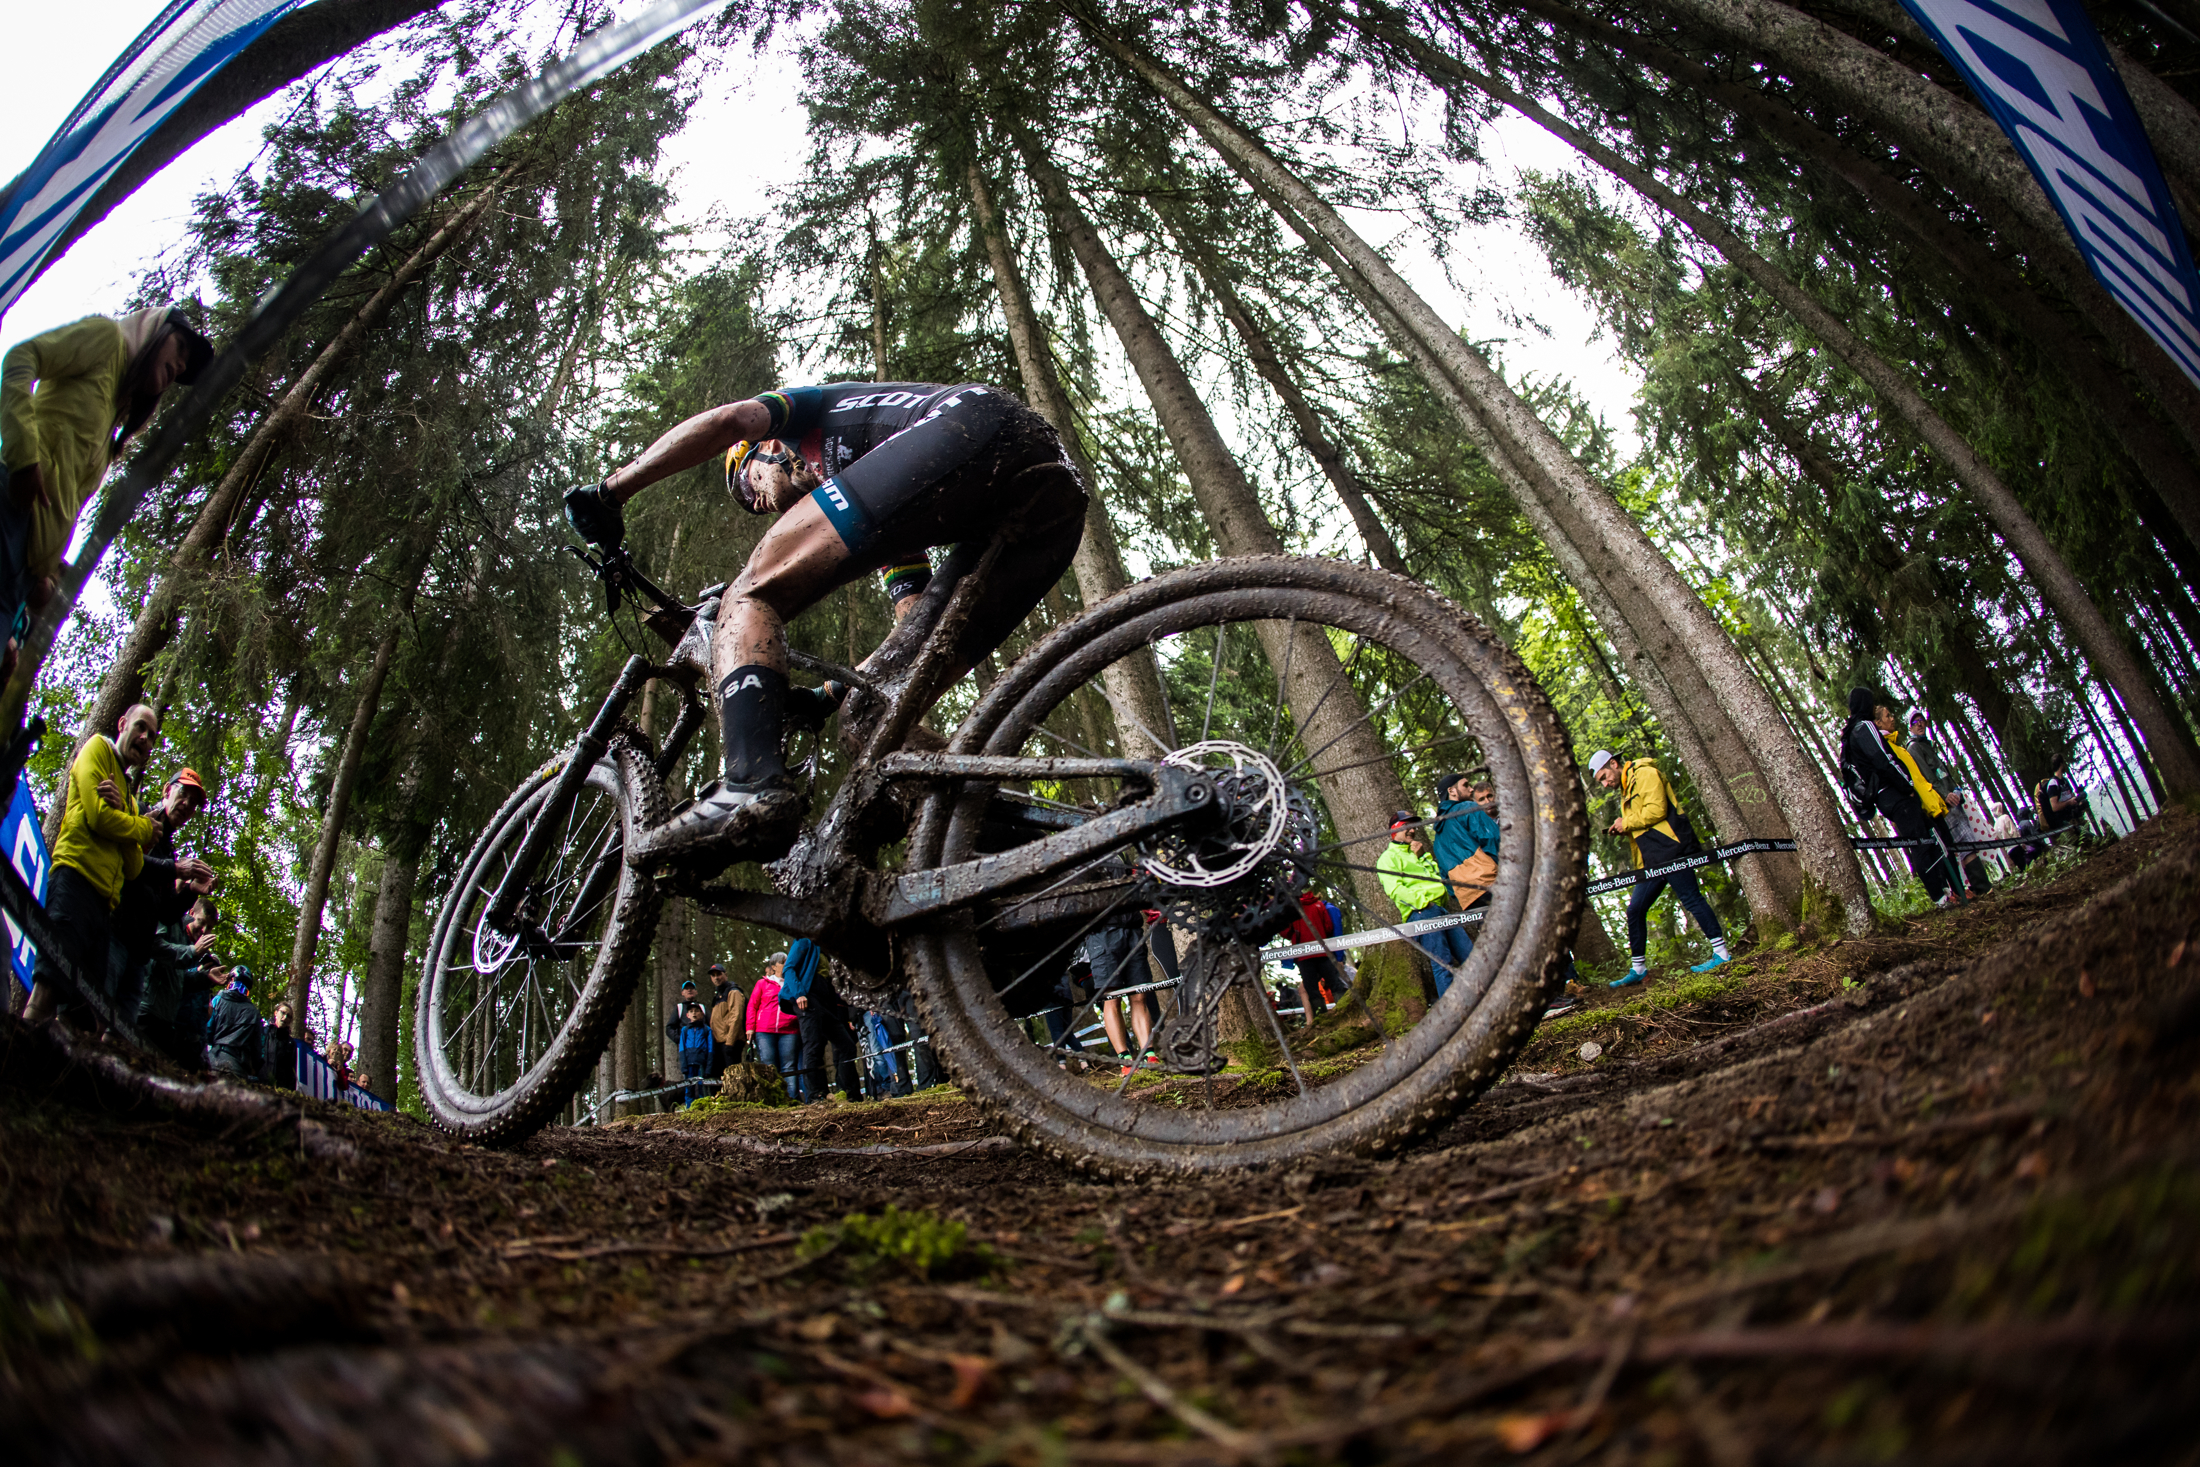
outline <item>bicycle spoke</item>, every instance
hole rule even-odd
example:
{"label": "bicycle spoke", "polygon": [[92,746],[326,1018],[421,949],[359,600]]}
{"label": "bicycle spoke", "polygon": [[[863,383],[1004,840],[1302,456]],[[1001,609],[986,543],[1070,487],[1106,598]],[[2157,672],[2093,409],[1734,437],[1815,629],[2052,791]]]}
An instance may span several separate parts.
{"label": "bicycle spoke", "polygon": [[1295,653],[1296,641],[1295,631],[1296,619],[1295,613],[1287,622],[1286,641],[1286,656],[1282,672],[1277,684],[1277,695],[1272,706],[1270,731],[1262,752],[1272,760],[1275,756],[1275,745],[1281,726],[1281,716],[1290,683],[1290,671]]}
{"label": "bicycle spoke", "polygon": [[1386,710],[1407,692],[1431,676],[1423,670],[1411,681],[1362,714],[1359,719],[1349,724],[1319,748],[1295,763],[1284,771],[1286,779],[1304,765],[1311,762],[1364,724],[1371,725],[1378,714]]}
{"label": "bicycle spoke", "polygon": [[1301,776],[1304,780],[1317,781],[1331,775],[1374,764],[1426,753],[1449,744],[1472,741],[1475,736],[1465,733],[1447,736],[1413,748],[1396,751],[1379,756],[1329,768]]}
{"label": "bicycle spoke", "polygon": [[1066,949],[1080,940],[1102,921],[1121,908],[1123,902],[1129,899],[1131,892],[1127,890],[1124,895],[1118,898],[1064,943],[1057,946],[999,992],[997,996],[1005,1002],[1008,995]]}
{"label": "bicycle spoke", "polygon": [[1209,736],[1226,646],[1227,623],[1218,623],[1216,630],[1216,647],[1211,660],[1210,686],[1199,741],[1204,743]]}
{"label": "bicycle spoke", "polygon": [[1172,740],[1162,738],[1136,717],[1134,712],[1111,695],[1102,687],[1102,695],[1119,721],[1127,721],[1139,729],[1150,741],[1154,748],[1165,753],[1171,751],[1175,747]]}
{"label": "bicycle spoke", "polygon": [[[1325,689],[1302,721],[1293,716],[1296,729],[1302,739],[1309,734],[1323,707],[1337,688],[1348,683],[1355,663],[1366,643],[1362,640],[1356,642],[1350,655],[1340,664],[1338,674]],[[1289,688],[1279,688],[1279,698],[1289,698]],[[1307,761],[1301,760],[1294,764],[1291,769]],[[1292,770],[1284,770],[1287,779]]]}

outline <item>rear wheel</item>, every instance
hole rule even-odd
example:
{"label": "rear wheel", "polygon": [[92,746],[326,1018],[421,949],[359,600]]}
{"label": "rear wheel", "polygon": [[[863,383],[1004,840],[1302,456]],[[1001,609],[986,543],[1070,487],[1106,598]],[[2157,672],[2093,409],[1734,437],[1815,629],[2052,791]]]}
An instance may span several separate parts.
{"label": "rear wheel", "polygon": [[[1034,756],[1142,754],[1154,743],[1212,775],[1228,817],[1218,828],[1161,841],[1011,894],[906,941],[906,954],[928,1025],[964,1087],[1018,1139],[1080,1164],[1119,1174],[1208,1172],[1337,1151],[1383,1152],[1444,1119],[1497,1078],[1541,1018],[1583,904],[1587,834],[1580,786],[1554,714],[1522,664],[1485,628],[1424,587],[1382,572],[1328,560],[1257,556],[1186,568],[1131,587],[1046,636],[993,686],[954,734],[955,752]],[[1437,776],[1488,766],[1503,832],[1501,869],[1471,954],[1452,974],[1447,993],[1355,1058],[1319,1064],[1302,1054],[1264,1075],[1211,1080],[1233,1026],[1293,1040],[1271,1016],[1256,950],[1297,915],[1300,893],[1313,889],[1347,910],[1346,930],[1361,933],[1400,921],[1374,874],[1396,802],[1426,811]],[[1101,1064],[1104,1083],[1030,1022],[1095,933],[1117,938],[1084,951],[1122,952],[1143,908],[1157,908],[1192,945],[1177,1003],[1150,1047],[1176,1078],[1159,1083]],[[999,845],[999,801],[977,787],[933,794],[910,844],[910,866],[947,866]],[[1097,780],[1020,792],[1068,818],[1139,794]],[[1165,729],[1119,699],[1128,664],[1159,676]],[[1401,974],[1396,943],[1351,955]],[[1070,993],[1047,1032],[1092,1015]],[[1117,984],[1156,979],[1139,952]]]}
{"label": "rear wheel", "polygon": [[531,825],[542,813],[564,761],[554,761],[528,778],[496,814],[469,856],[434,928],[416,1010],[416,1058],[423,1098],[438,1127],[476,1141],[497,1144],[519,1141],[553,1119],[597,1062],[631,996],[659,916],[661,902],[652,881],[621,859],[631,834],[663,819],[663,795],[645,752],[622,735],[592,770],[528,887],[517,935],[500,934],[485,921],[486,910]]}

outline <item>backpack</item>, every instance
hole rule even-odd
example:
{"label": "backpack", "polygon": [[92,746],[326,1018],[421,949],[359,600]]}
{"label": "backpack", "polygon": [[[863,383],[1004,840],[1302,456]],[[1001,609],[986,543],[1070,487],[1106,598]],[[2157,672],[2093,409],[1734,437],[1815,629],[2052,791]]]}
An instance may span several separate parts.
{"label": "backpack", "polygon": [[1841,760],[1838,771],[1841,790],[1860,824],[1868,823],[1876,814],[1876,782],[1870,773],[1855,762],[1851,738],[1857,723],[1853,721],[1843,731],[1841,742]]}
{"label": "backpack", "polygon": [[819,951],[812,939],[797,939],[790,947],[780,981],[778,1001],[781,1012],[796,1017],[802,1012],[797,1001],[810,995],[819,962]]}

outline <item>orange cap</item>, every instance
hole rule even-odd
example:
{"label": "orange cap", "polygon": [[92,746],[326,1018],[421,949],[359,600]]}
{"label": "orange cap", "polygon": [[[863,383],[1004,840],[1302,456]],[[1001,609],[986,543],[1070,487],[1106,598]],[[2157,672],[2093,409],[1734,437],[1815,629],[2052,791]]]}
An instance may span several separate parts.
{"label": "orange cap", "polygon": [[174,776],[170,782],[187,786],[199,791],[203,798],[206,793],[205,788],[199,777],[194,770],[185,767]]}

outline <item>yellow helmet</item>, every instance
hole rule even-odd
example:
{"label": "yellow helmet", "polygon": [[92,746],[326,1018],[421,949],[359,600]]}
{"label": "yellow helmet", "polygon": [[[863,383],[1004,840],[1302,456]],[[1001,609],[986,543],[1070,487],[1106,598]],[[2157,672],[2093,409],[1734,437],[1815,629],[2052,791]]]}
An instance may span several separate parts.
{"label": "yellow helmet", "polygon": [[783,445],[777,453],[761,453],[761,443],[742,440],[729,448],[724,457],[725,486],[730,494],[746,509],[753,513],[764,513],[766,509],[760,506],[746,483],[743,471],[752,459],[771,464],[785,464],[790,458]]}

